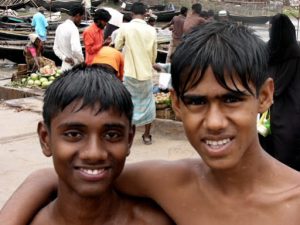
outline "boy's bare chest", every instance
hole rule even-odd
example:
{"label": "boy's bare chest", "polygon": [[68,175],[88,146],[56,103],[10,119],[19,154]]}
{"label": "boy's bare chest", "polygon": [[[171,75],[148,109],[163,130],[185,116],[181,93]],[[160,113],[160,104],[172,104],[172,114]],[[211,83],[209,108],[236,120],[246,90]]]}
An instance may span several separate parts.
{"label": "boy's bare chest", "polygon": [[[290,206],[277,207],[270,207],[266,208],[262,207],[255,207],[243,206],[229,207],[220,204],[217,208],[212,208],[208,207],[206,210],[202,208],[198,210],[195,208],[188,212],[184,214],[178,215],[175,219],[176,225],[284,225],[299,225],[300,218],[299,213],[299,208],[297,211]],[[289,207],[293,209],[288,210]],[[282,208],[286,207],[286,209]]]}
{"label": "boy's bare chest", "polygon": [[181,196],[167,206],[168,210],[167,211],[174,220],[177,225],[270,225],[300,225],[300,199],[298,194],[275,194],[273,195],[269,194],[258,196],[235,198],[231,198],[227,196],[223,196],[223,197],[206,193],[196,196],[189,196],[182,193]]}

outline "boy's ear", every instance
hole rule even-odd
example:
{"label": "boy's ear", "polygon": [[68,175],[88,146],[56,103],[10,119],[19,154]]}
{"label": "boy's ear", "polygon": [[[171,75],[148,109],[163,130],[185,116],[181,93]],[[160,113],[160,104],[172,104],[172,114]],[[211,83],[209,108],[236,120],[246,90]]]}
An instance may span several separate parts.
{"label": "boy's ear", "polygon": [[50,147],[50,132],[45,123],[41,121],[38,124],[37,130],[41,147],[43,152],[45,156],[49,157],[53,155],[52,154]]}
{"label": "boy's ear", "polygon": [[181,114],[180,105],[180,101],[179,97],[175,94],[177,93],[172,89],[171,88],[170,93],[171,99],[173,111],[175,112],[176,118],[176,119],[181,120]]}
{"label": "boy's ear", "polygon": [[259,113],[263,113],[264,112],[272,105],[273,101],[274,87],[274,83],[272,78],[268,78],[264,83],[261,88],[259,92],[258,101],[259,99]]}
{"label": "boy's ear", "polygon": [[131,149],[133,142],[135,134],[136,128],[136,126],[135,125],[131,125],[129,132],[128,149],[127,156],[131,155],[130,154]]}

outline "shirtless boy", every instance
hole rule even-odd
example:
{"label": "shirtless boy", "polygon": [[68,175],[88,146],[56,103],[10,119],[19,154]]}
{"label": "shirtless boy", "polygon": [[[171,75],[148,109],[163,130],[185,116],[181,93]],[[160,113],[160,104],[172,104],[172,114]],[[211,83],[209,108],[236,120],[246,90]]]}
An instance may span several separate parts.
{"label": "shirtless boy", "polygon": [[136,128],[132,124],[133,106],[129,92],[117,78],[104,67],[87,67],[81,65],[65,73],[52,84],[45,92],[43,111],[43,122],[38,123],[38,133],[43,153],[48,157],[52,156],[55,170],[58,176],[58,191],[57,198],[42,209],[38,213],[30,224],[35,225],[86,224],[84,225],[102,224],[135,225],[146,224],[151,225],[156,224],[171,225],[170,219],[157,207],[143,200],[130,198],[118,193],[112,188],[112,184],[122,171],[126,158],[129,154]]}
{"label": "shirtless boy", "polygon": [[[267,72],[267,52],[264,43],[248,29],[240,25],[216,22],[206,24],[187,35],[172,57],[172,83],[174,90],[172,94],[172,101],[177,117],[181,118],[187,136],[189,141],[202,158],[195,159],[187,159],[175,161],[154,161],[129,164],[118,180],[118,188],[126,193],[137,196],[150,197],[156,201],[178,225],[299,225],[300,217],[300,177],[299,173],[274,159],[263,150],[259,143],[256,126],[257,114],[265,111],[272,103],[274,85],[272,79],[268,78]],[[31,196],[35,196],[33,192],[27,193]],[[15,197],[22,195],[16,193]]]}

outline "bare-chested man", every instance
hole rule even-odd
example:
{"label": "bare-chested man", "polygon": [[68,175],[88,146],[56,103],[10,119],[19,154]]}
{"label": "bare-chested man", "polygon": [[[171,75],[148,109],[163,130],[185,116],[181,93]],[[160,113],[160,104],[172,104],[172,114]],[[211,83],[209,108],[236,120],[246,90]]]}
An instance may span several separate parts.
{"label": "bare-chested man", "polygon": [[[120,191],[133,195],[153,198],[178,225],[298,225],[300,220],[300,174],[271,157],[261,147],[259,143],[256,126],[257,114],[266,111],[272,103],[274,86],[272,79],[268,78],[267,69],[268,54],[264,43],[250,30],[243,26],[229,23],[211,22],[204,25],[186,36],[175,52],[172,59],[172,83],[174,90],[172,94],[172,101],[177,117],[181,118],[187,136],[189,141],[202,158],[195,159],[187,159],[175,161],[152,161],[128,164],[119,179],[117,185]],[[32,191],[28,191],[31,181],[41,176],[32,176],[14,196],[22,199],[23,209],[26,205],[21,193],[26,193],[26,199],[39,195],[39,204],[35,203],[33,208],[27,210],[27,219],[32,210],[37,208],[47,198],[39,187]],[[48,181],[46,186],[50,192],[56,181]],[[19,225],[24,224],[24,217],[17,223],[9,223]],[[14,210],[4,210],[6,215]],[[18,205],[18,213],[23,210]],[[13,200],[8,205],[13,205]]]}

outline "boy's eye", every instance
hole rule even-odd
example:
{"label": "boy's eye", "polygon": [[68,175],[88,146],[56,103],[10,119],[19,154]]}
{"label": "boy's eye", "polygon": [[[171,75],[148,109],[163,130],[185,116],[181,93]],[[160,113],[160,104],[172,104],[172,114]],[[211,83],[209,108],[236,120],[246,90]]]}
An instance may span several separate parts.
{"label": "boy's eye", "polygon": [[74,139],[78,139],[82,137],[82,134],[78,131],[68,131],[64,133],[64,137],[65,136],[68,138]]}
{"label": "boy's eye", "polygon": [[183,97],[182,99],[184,104],[187,105],[203,105],[207,103],[207,101],[204,97],[184,96]]}
{"label": "boy's eye", "polygon": [[106,132],[104,136],[106,140],[113,141],[121,140],[119,139],[123,136],[122,133],[121,133],[117,131],[110,131]]}
{"label": "boy's eye", "polygon": [[237,96],[231,95],[227,95],[226,97],[225,95],[223,99],[225,103],[234,103],[242,101],[242,98]]}

